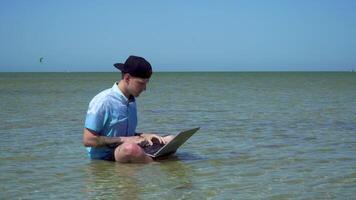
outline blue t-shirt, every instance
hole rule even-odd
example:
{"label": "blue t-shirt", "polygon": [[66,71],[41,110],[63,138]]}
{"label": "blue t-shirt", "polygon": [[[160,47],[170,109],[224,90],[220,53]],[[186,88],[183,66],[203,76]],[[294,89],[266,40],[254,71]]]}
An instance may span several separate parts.
{"label": "blue t-shirt", "polygon": [[[95,132],[101,136],[115,137],[120,136],[134,136],[136,131],[137,121],[137,112],[135,98],[128,99],[120,90],[116,82],[112,88],[103,91],[98,94],[91,100],[86,116],[85,124],[85,128],[89,129]],[[112,155],[113,148],[105,147],[96,148],[92,147],[88,147],[89,156],[94,159],[103,159],[107,158]]]}

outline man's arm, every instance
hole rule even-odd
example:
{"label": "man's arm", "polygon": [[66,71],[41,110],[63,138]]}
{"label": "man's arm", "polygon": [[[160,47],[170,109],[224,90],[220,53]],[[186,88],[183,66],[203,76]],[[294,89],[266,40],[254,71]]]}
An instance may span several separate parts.
{"label": "man's arm", "polygon": [[109,147],[113,148],[118,146],[125,142],[129,142],[139,144],[143,146],[144,146],[148,143],[149,143],[145,137],[140,136],[120,137],[114,137],[100,136],[95,132],[89,129],[85,128],[84,127],[83,134],[83,142],[84,146],[89,147]]}
{"label": "man's arm", "polygon": [[86,128],[84,128],[83,133],[83,142],[84,146],[89,147],[101,147],[114,146],[114,147],[118,146],[124,142],[124,141],[122,138],[118,137],[112,137],[100,136],[96,133],[93,131]]}

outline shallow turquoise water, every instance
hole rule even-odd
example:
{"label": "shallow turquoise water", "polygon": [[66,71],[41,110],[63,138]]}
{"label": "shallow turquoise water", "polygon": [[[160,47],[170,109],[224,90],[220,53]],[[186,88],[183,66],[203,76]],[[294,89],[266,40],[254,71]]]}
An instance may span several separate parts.
{"label": "shallow turquoise water", "polygon": [[88,103],[95,94],[104,89],[111,87],[114,81],[121,76],[117,73],[0,73],[0,122],[0,199],[170,199],[352,199],[356,193],[356,73],[156,73],[150,82],[148,90],[137,99],[139,110],[139,130],[173,133],[183,129],[198,126],[202,128],[170,159],[162,162],[145,165],[137,164],[119,164],[111,162],[89,160],[81,141],[83,123]]}

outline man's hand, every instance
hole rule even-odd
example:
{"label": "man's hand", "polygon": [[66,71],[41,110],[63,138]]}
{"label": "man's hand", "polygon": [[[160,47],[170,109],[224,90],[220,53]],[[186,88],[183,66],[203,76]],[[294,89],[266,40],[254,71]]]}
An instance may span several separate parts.
{"label": "man's hand", "polygon": [[166,143],[163,137],[160,136],[156,134],[152,133],[143,133],[139,136],[145,138],[145,140],[149,143],[147,144],[151,146],[152,145],[154,144],[152,143],[157,143],[164,144]]}
{"label": "man's hand", "polygon": [[144,137],[140,136],[132,136],[130,137],[123,137],[125,141],[126,142],[133,143],[137,144],[141,146],[146,146],[151,143]]}

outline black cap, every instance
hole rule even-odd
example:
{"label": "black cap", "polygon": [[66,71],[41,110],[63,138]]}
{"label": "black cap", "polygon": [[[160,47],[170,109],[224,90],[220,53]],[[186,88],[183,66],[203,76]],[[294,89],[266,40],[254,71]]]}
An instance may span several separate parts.
{"label": "black cap", "polygon": [[118,69],[122,71],[124,73],[128,73],[133,76],[135,77],[144,78],[150,78],[150,77],[152,73],[152,68],[149,62],[144,59],[144,58],[132,55],[128,57],[124,64],[122,63],[115,63],[114,66]]}

